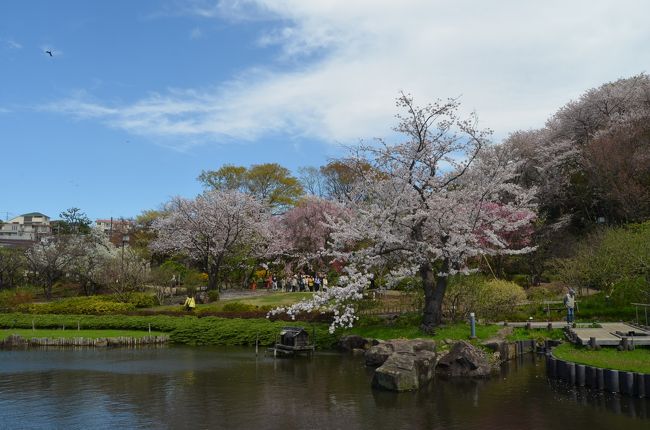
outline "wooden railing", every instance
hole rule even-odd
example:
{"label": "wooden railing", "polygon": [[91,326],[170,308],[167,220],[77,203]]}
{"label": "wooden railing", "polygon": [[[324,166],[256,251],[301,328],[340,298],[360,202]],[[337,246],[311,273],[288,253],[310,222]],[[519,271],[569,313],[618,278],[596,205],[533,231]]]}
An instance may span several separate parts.
{"label": "wooden railing", "polygon": [[635,306],[636,314],[636,323],[640,325],[639,318],[639,308],[643,308],[645,316],[645,327],[649,326],[648,309],[650,308],[650,304],[636,303],[631,303],[631,305]]}

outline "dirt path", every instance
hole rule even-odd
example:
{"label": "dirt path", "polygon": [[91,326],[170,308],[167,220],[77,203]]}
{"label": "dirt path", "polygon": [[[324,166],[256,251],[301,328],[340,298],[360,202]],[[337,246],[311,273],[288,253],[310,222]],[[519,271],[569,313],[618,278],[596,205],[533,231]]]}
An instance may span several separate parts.
{"label": "dirt path", "polygon": [[493,343],[497,343],[506,340],[506,337],[512,334],[513,332],[514,327],[510,326],[504,326],[497,332],[495,336],[491,338],[486,340],[483,342],[484,344]]}

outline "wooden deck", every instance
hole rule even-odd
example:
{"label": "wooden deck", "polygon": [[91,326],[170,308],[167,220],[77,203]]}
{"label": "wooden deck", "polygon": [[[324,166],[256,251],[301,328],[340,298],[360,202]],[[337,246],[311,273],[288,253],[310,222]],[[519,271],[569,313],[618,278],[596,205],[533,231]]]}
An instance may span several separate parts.
{"label": "wooden deck", "polygon": [[587,345],[591,337],[595,338],[596,344],[600,346],[615,346],[619,345],[624,337],[627,337],[630,342],[637,346],[650,346],[650,331],[627,323],[599,323],[601,327],[595,328],[586,327],[582,328],[573,328],[569,331],[575,339],[576,343],[583,345]]}
{"label": "wooden deck", "polygon": [[293,347],[285,345],[278,343],[273,347],[267,348],[267,353],[271,354],[275,357],[282,356],[291,356],[301,354],[307,354],[312,355],[315,349],[315,345],[308,345],[300,347]]}

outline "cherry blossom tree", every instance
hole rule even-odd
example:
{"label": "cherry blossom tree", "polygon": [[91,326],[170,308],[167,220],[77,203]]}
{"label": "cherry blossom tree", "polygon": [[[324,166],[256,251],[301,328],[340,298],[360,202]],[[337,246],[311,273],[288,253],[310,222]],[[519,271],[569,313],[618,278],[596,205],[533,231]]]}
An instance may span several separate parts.
{"label": "cherry blossom tree", "polygon": [[587,226],[602,217],[613,223],[646,219],[648,205],[643,204],[649,188],[645,176],[645,172],[650,112],[650,77],[646,73],[606,83],[597,88],[589,89],[576,100],[571,101],[559,109],[547,122],[545,127],[538,130],[514,132],[504,143],[522,162],[519,180],[523,186],[535,186],[538,190],[539,210],[551,232],[571,223],[576,227]]}
{"label": "cherry blossom tree", "polygon": [[129,246],[119,248],[113,247],[109,249],[109,256],[105,258],[96,275],[104,285],[108,287],[112,292],[123,300],[127,298],[129,293],[136,291],[143,291],[146,282],[149,278],[150,272],[150,267],[147,261],[142,258],[135,249]]}
{"label": "cherry blossom tree", "polygon": [[116,258],[117,254],[117,250],[103,231],[99,229],[90,229],[89,234],[72,236],[68,239],[75,241],[76,256],[71,262],[67,269],[68,276],[74,279],[79,284],[81,292],[86,295],[90,295],[94,294],[99,286],[110,284],[118,278],[108,280],[105,275],[106,269],[112,260]]}
{"label": "cherry blossom tree", "polygon": [[227,267],[231,259],[236,256],[255,254],[262,255],[268,251],[270,232],[270,215],[268,207],[250,195],[232,190],[212,190],[205,193],[191,200],[178,197],[169,202],[164,216],[153,223],[153,228],[157,233],[157,237],[150,246],[155,252],[178,252],[186,255],[203,266],[209,277],[208,289],[217,289],[220,272]]}
{"label": "cherry blossom tree", "polygon": [[[404,142],[393,145],[381,140],[378,145],[363,145],[356,154],[359,166],[373,165],[354,184],[356,194],[364,197],[347,201],[350,216],[331,221],[333,256],[346,262],[350,276],[344,279],[345,286],[341,290],[328,292],[315,302],[343,303],[355,298],[368,281],[367,273],[378,267],[389,267],[389,280],[396,281],[406,276],[417,275],[421,278],[425,297],[422,328],[429,332],[442,321],[441,309],[449,274],[469,273],[468,262],[478,256],[529,252],[532,248],[511,243],[508,237],[511,232],[520,231],[535,218],[533,199],[535,189],[525,190],[514,182],[519,166],[508,151],[488,145],[490,131],[478,129],[475,114],[463,119],[458,116],[459,103],[455,100],[440,101],[420,108],[415,105],[411,96],[402,93],[396,102],[402,113],[397,116],[399,122],[395,130],[407,138]],[[353,318],[347,305],[338,311],[339,325],[350,324]],[[287,310],[293,312],[310,308],[307,303]]]}
{"label": "cherry blossom tree", "polygon": [[288,256],[298,260],[298,265],[309,263],[322,264],[323,252],[332,231],[328,221],[342,216],[344,209],[339,203],[315,197],[307,197],[300,201],[297,206],[293,208],[279,218],[279,225],[277,225],[276,235],[282,236],[277,242],[284,242],[283,253]]}
{"label": "cherry blossom tree", "polygon": [[67,270],[71,268],[74,262],[82,254],[82,248],[80,247],[76,236],[70,235],[46,238],[35,244],[27,250],[25,254],[32,277],[36,283],[41,285],[48,300],[52,298],[52,288],[55,282],[65,276]]}

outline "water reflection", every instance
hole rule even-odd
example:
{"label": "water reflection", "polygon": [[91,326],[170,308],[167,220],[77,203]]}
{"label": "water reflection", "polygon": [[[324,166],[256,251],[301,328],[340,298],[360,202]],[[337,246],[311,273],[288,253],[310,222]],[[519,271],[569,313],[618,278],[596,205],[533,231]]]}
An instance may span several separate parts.
{"label": "water reflection", "polygon": [[593,428],[648,428],[648,400],[627,398],[568,387],[546,380],[543,361],[529,360],[514,362],[503,370],[499,377],[489,380],[436,381],[421,392],[400,394],[370,389],[371,372],[359,358],[325,353],[316,354],[313,358],[284,359],[256,356],[249,349],[199,348],[170,347],[165,349],[125,349],[0,351],[0,416],[4,417],[0,427],[29,428],[137,428],[288,429],[360,429],[364,428],[381,429],[502,429]]}
{"label": "water reflection", "polygon": [[650,419],[650,406],[647,399],[642,399],[594,390],[588,388],[571,386],[558,380],[550,380],[549,384],[559,397],[565,401],[571,401],[580,406],[593,408],[597,410],[610,412],[616,414],[622,414],[633,418],[646,419]]}

